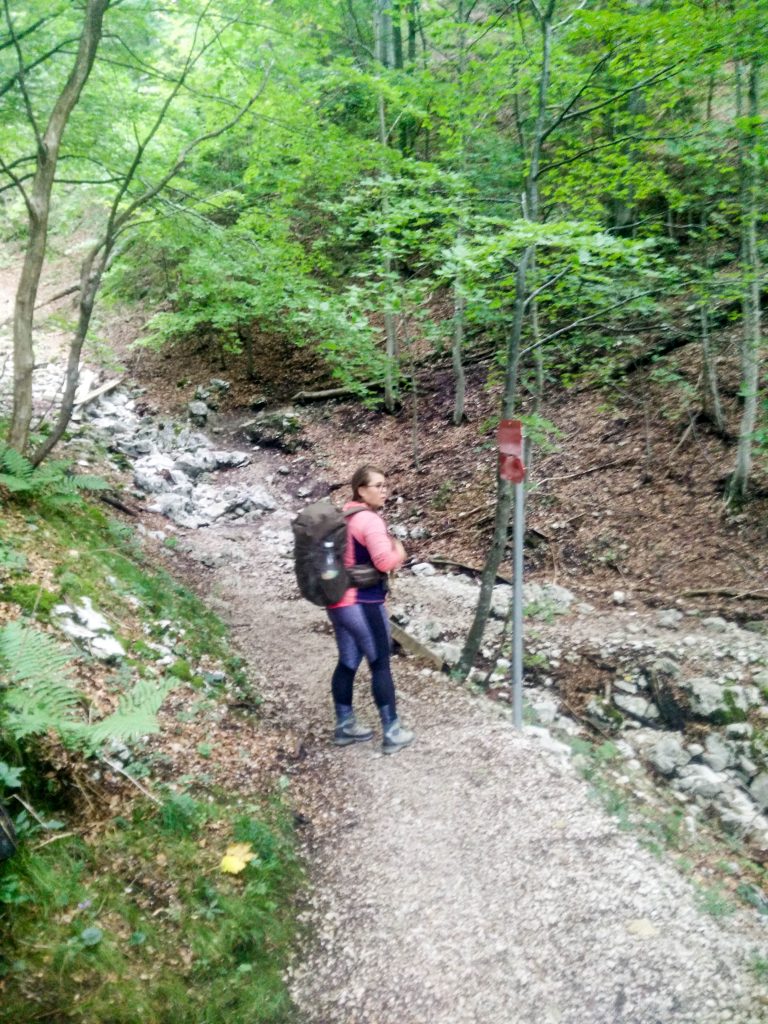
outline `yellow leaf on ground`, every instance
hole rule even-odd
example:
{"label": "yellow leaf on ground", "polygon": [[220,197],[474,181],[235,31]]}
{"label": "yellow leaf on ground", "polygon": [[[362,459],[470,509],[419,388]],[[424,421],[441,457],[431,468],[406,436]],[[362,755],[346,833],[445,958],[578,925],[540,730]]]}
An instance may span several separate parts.
{"label": "yellow leaf on ground", "polygon": [[225,873],[237,874],[243,871],[249,862],[255,858],[255,854],[248,843],[237,843],[229,846],[220,864],[220,870]]}

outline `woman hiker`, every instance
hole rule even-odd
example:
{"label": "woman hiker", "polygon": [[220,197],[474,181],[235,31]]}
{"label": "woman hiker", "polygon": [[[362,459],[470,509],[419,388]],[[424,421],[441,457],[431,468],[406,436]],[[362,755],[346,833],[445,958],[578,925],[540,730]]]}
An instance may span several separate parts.
{"label": "woman hiker", "polygon": [[[353,687],[355,674],[363,658],[367,660],[371,670],[373,695],[382,723],[384,753],[395,753],[412,742],[415,735],[401,725],[397,716],[395,691],[390,664],[391,641],[388,616],[385,608],[386,575],[378,583],[365,589],[350,587],[339,602],[327,608],[333,626],[338,649],[338,662],[332,678],[332,691],[336,716],[334,744],[343,746],[372,739],[373,731],[357,723],[353,709]],[[400,541],[390,536],[380,513],[386,501],[388,486],[383,472],[376,466],[364,465],[356,470],[351,480],[352,500],[345,504],[344,513],[357,509],[347,520],[347,544],[344,559],[345,566],[373,564],[383,575],[399,568],[406,559],[406,552]]]}

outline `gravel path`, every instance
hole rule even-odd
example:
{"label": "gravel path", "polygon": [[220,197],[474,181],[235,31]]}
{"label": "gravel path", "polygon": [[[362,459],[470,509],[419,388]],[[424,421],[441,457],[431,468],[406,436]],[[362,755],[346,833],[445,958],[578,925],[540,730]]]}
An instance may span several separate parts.
{"label": "gravel path", "polygon": [[[756,1024],[768,1021],[768,995],[751,968],[768,963],[765,925],[752,913],[741,911],[717,919],[698,910],[693,889],[671,865],[655,858],[602,812],[567,758],[531,735],[516,733],[489,702],[469,696],[440,677],[398,659],[396,666],[402,717],[418,732],[415,745],[392,758],[382,757],[375,743],[339,750],[329,744],[329,680],[336,654],[323,612],[299,600],[291,577],[289,513],[281,510],[252,527],[223,526],[190,533],[185,544],[193,558],[225,556],[224,564],[205,575],[210,602],[232,621],[266,702],[265,713],[296,737],[295,754],[285,765],[297,806],[307,809],[306,848],[312,883],[300,915],[309,928],[288,978],[303,1024]],[[267,483],[273,461],[259,453],[251,465],[231,475],[250,483]],[[357,710],[376,719],[362,678]]]}
{"label": "gravel path", "polygon": [[[743,910],[718,919],[698,909],[693,889],[672,865],[656,858],[603,813],[566,757],[537,736],[517,733],[490,704],[401,659],[395,659],[403,719],[418,732],[415,745],[393,757],[382,757],[376,742],[338,750],[329,743],[329,681],[335,649],[323,612],[293,596],[289,514],[281,510],[255,526],[206,529],[189,536],[193,557],[231,554],[226,565],[212,571],[211,594],[238,628],[241,646],[255,669],[269,715],[295,733],[300,757],[285,770],[301,800],[309,800],[306,850],[313,884],[300,914],[309,935],[290,972],[290,986],[305,1024],[748,1024],[768,1021],[768,1000],[749,964],[768,955],[765,929],[754,914]],[[265,483],[266,459],[238,472],[241,481]],[[365,675],[357,702],[360,717],[375,720]]]}

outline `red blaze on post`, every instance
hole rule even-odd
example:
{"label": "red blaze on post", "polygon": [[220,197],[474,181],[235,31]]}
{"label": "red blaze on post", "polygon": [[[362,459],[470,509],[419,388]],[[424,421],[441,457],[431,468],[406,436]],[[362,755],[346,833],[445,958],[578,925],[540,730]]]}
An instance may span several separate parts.
{"label": "red blaze on post", "polygon": [[516,483],[522,483],[525,477],[525,467],[523,461],[522,423],[518,420],[502,420],[499,425],[497,436],[499,452],[499,474],[501,478]]}

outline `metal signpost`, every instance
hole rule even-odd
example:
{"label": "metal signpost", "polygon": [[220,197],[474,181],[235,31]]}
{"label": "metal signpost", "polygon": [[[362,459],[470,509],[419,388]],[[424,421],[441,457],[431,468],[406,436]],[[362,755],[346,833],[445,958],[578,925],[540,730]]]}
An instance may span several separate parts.
{"label": "metal signpost", "polygon": [[523,461],[522,423],[518,420],[502,420],[498,428],[499,474],[501,478],[511,481],[514,485],[513,579],[513,614],[512,619],[513,641],[512,659],[513,713],[515,728],[522,729],[523,629],[523,556],[524,534],[524,492],[525,468]]}

